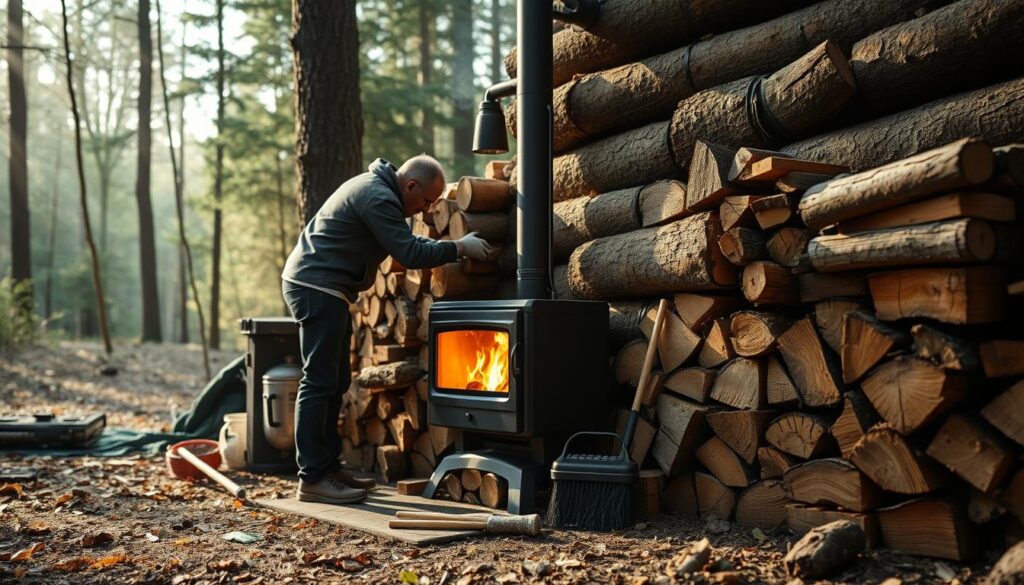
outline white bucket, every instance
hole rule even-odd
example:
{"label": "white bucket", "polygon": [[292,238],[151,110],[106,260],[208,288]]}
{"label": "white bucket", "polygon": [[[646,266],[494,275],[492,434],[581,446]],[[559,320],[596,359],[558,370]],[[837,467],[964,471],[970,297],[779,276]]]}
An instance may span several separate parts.
{"label": "white bucket", "polygon": [[246,460],[247,442],[246,432],[247,426],[247,413],[242,412],[238,413],[231,413],[224,415],[224,424],[221,429],[219,439],[219,444],[224,466],[231,470],[244,469],[247,464]]}

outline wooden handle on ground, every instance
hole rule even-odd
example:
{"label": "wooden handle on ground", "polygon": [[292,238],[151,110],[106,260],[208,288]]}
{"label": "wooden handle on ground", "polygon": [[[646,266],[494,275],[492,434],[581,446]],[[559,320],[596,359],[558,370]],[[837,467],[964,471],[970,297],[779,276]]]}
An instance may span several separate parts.
{"label": "wooden handle on ground", "polygon": [[642,403],[653,365],[653,361],[657,350],[657,346],[664,320],[668,310],[668,300],[661,298],[659,304],[641,373],[640,379],[631,409],[633,411],[638,412]]}
{"label": "wooden handle on ground", "polygon": [[405,510],[400,510],[395,512],[395,517],[401,519],[432,520],[485,520],[492,514],[484,513],[471,513],[463,514],[435,512],[425,512]]}
{"label": "wooden handle on ground", "polygon": [[414,529],[443,530],[484,530],[486,527],[486,520],[450,520],[452,519],[440,520],[410,519],[401,518],[399,519],[393,519],[389,521],[389,528]]}
{"label": "wooden handle on ground", "polygon": [[246,489],[238,485],[192,453],[187,448],[181,447],[174,451],[179,454],[186,460],[193,465],[211,479],[215,481],[236,497],[240,499],[246,499]]}

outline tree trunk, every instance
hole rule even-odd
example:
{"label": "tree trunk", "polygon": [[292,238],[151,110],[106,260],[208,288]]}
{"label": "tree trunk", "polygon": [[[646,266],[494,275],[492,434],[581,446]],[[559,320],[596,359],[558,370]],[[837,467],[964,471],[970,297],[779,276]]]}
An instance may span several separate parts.
{"label": "tree trunk", "polygon": [[432,76],[433,70],[431,33],[436,20],[431,7],[431,0],[419,0],[419,83],[423,105],[421,109],[421,147],[424,152],[431,153],[435,151],[434,118],[435,106],[433,98]]}
{"label": "tree trunk", "polygon": [[[53,180],[47,254],[47,279],[44,297],[44,318],[49,319],[52,313],[52,297],[54,281],[56,243],[57,239],[57,225],[60,194],[60,177],[62,166],[63,140],[58,143]],[[57,134],[58,138],[63,137],[58,128]]]}
{"label": "tree trunk", "polygon": [[154,223],[150,190],[151,144],[152,65],[153,53],[150,19],[150,0],[139,0],[138,13],[138,29],[140,53],[137,137],[138,141],[136,191],[139,224],[140,268],[142,295],[142,341],[162,341],[157,280],[157,265]]}
{"label": "tree trunk", "polygon": [[212,237],[211,281],[210,304],[210,318],[208,339],[211,349],[220,349],[220,308],[222,239],[223,167],[224,149],[223,138],[225,115],[225,85],[226,79],[225,50],[223,38],[223,22],[224,0],[216,0],[217,44],[217,61],[218,65],[216,75],[217,101],[217,116],[216,120],[217,138],[215,149],[214,184],[214,203]]}
{"label": "tree trunk", "polygon": [[704,212],[661,227],[643,229],[592,241],[577,248],[570,259],[568,276],[572,293],[580,298],[595,299],[610,299],[648,296],[677,291],[717,290],[735,283],[736,275],[715,244],[720,233],[716,213]]}
{"label": "tree trunk", "polygon": [[791,144],[781,149],[789,155],[810,160],[846,165],[855,170],[869,169],[947,144],[965,136],[970,136],[996,144],[1004,144],[1020,139],[1020,121],[1024,116],[1024,77],[967,93],[946,97],[917,108]]}
{"label": "tree trunk", "polygon": [[[892,111],[1018,74],[1024,68],[1019,60],[1003,60],[1000,56],[1024,52],[1024,0],[1006,0],[994,3],[986,0],[961,0],[920,17],[880,30],[854,44],[851,61],[861,93],[869,104],[879,110]],[[952,70],[963,74],[950,75]]]}
{"label": "tree trunk", "polygon": [[473,40],[473,0],[453,0],[451,25],[453,61],[451,79],[452,118],[454,171],[457,176],[473,175],[473,159],[472,146],[475,116],[474,56],[475,46]]}
{"label": "tree trunk", "polygon": [[[26,281],[31,282],[31,259],[30,214],[28,191],[27,146],[27,102],[24,76],[25,72],[22,0],[8,0],[7,15],[8,47],[6,47],[10,95],[9,170],[10,204],[11,276],[15,282]],[[32,307],[32,294],[27,294],[19,300],[26,308]]]}
{"label": "tree trunk", "polygon": [[356,16],[356,2],[352,0],[294,0],[292,11],[292,45],[294,53],[294,81],[296,93],[296,155],[297,199],[304,224],[313,217],[327,198],[347,179],[361,172],[363,123],[359,89],[359,43]]}

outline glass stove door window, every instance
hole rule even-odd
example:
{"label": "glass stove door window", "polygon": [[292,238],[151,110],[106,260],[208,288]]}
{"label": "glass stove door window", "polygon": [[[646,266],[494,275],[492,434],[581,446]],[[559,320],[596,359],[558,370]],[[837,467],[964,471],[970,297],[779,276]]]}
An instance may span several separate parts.
{"label": "glass stove door window", "polygon": [[436,357],[436,387],[458,390],[509,393],[509,335],[507,331],[485,330],[456,330],[441,332],[437,335]]}

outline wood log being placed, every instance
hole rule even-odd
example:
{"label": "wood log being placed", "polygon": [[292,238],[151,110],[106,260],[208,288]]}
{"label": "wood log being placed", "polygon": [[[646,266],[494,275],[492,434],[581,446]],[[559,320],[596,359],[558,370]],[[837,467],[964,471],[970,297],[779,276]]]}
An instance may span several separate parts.
{"label": "wood log being placed", "polygon": [[787,519],[786,507],[790,502],[789,498],[780,481],[774,480],[764,480],[754,483],[740,494],[735,511],[736,523],[742,526],[756,527],[766,530],[771,530],[785,523]]}
{"label": "wood log being placed", "polygon": [[847,520],[860,526],[865,536],[866,548],[871,549],[878,547],[881,543],[881,536],[877,516],[873,513],[861,513],[842,510],[838,510],[796,503],[792,503],[786,506],[787,525],[790,530],[799,535],[803,534],[816,527],[824,525],[837,520]]}
{"label": "wood log being placed", "polygon": [[840,299],[829,299],[816,303],[815,308],[815,321],[822,337],[828,346],[838,354],[842,354],[842,347],[847,316],[852,312],[863,308],[864,304],[858,300]]}
{"label": "wood log being placed", "polygon": [[434,299],[457,298],[462,299],[485,298],[493,294],[498,285],[498,277],[494,275],[468,275],[464,273],[460,262],[454,262],[431,269],[430,292]]}
{"label": "wood log being placed", "polygon": [[748,301],[760,305],[791,305],[800,303],[800,296],[798,280],[788,269],[773,262],[765,261],[755,261],[744,267],[742,274],[741,288],[744,296]]}
{"label": "wood log being placed", "polygon": [[733,450],[749,465],[753,465],[757,457],[758,448],[762,445],[764,434],[770,423],[775,418],[776,413],[771,411],[738,410],[715,412],[707,415],[707,421],[716,436]]}
{"label": "wood log being placed", "polygon": [[449,234],[453,240],[460,239],[470,233],[475,233],[480,237],[490,242],[500,242],[505,240],[509,232],[509,214],[505,211],[476,213],[457,211],[451,218],[449,224]]}
{"label": "wood log being placed", "polygon": [[1024,447],[1024,380],[1018,382],[991,401],[980,412],[981,416],[990,424],[1011,439]]}
{"label": "wood log being placed", "polygon": [[809,259],[807,255],[808,246],[812,235],[805,229],[794,227],[783,227],[774,233],[766,242],[766,250],[771,260],[784,267],[791,268],[809,268]]}
{"label": "wood log being placed", "polygon": [[917,357],[930,361],[945,370],[966,371],[973,371],[980,368],[980,356],[975,346],[957,337],[926,324],[914,324],[911,329],[911,335],[913,339],[913,352]]}
{"label": "wood log being placed", "polygon": [[884,356],[909,344],[910,338],[908,334],[883,323],[867,312],[858,310],[847,314],[843,330],[843,341],[841,347],[841,357],[844,383],[853,383],[879,362]]}
{"label": "wood log being placed", "polygon": [[910,554],[944,558],[959,561],[966,561],[972,556],[971,537],[966,517],[962,509],[953,502],[937,499],[920,499],[904,502],[890,507],[879,509],[877,512],[885,546],[891,550]]}
{"label": "wood log being placed", "polygon": [[905,439],[890,426],[883,423],[870,428],[854,447],[850,454],[850,460],[862,472],[885,490],[903,494],[923,494],[942,487],[946,483],[948,475],[933,461],[907,443]]}
{"label": "wood log being placed", "polygon": [[756,410],[767,407],[766,387],[766,361],[739,357],[724,365],[716,377],[710,395],[712,399],[739,409]]}
{"label": "wood log being placed", "polygon": [[[964,136],[974,136],[994,144],[1002,144],[1019,139],[1019,121],[1024,115],[1024,77],[967,93],[946,97],[917,108],[791,144],[782,149],[787,154],[805,159],[846,164],[857,170],[872,168],[947,144]],[[836,205],[836,213],[824,210],[814,212],[815,220],[808,227],[822,227],[848,217],[865,214],[881,208],[879,201],[885,201],[885,208],[908,202],[907,197],[923,196],[941,191],[961,188],[957,186],[934,187],[936,182],[943,185],[951,184],[941,171],[936,173],[934,182],[920,176],[908,177],[894,169],[893,181],[883,180],[882,174],[875,174],[878,195],[866,196],[876,190],[865,185],[865,195],[851,198],[859,200]],[[973,164],[967,179],[974,179],[983,168]],[[849,187],[849,177],[842,182]],[[869,199],[873,205],[863,205]]]}
{"label": "wood log being placed", "polygon": [[807,136],[837,114],[855,94],[855,80],[841,49],[827,39],[803,56],[765,78],[761,86],[762,105],[774,119],[777,136],[767,136],[758,128],[753,127],[746,111],[746,97],[753,78],[737,79],[697,93],[680,102],[673,115],[670,133],[675,160],[681,169],[687,169],[693,154],[693,146],[698,139],[709,140],[726,147],[752,146],[757,147],[771,146],[766,140],[784,141],[793,136]]}
{"label": "wood log being placed", "polygon": [[[983,0],[961,0],[917,18],[889,27],[860,40],[853,48],[851,62],[862,94],[868,103],[876,108],[890,111],[963,90],[981,86],[1021,70],[1017,63],[1005,63],[999,55],[1024,52],[1024,4],[1019,0],[1010,0],[994,3]],[[964,75],[949,75],[948,71],[963,71]]]}
{"label": "wood log being placed", "polygon": [[588,242],[575,250],[570,258],[568,273],[569,284],[573,294],[583,299],[607,299],[649,296],[670,292],[681,292],[719,289],[735,283],[736,275],[715,244],[720,235],[716,213],[700,213],[657,228],[648,228]]}
{"label": "wood log being placed", "polygon": [[742,305],[742,300],[732,296],[716,296],[686,293],[676,293],[673,298],[677,314],[690,329],[697,332],[702,332],[714,320],[732,313]]}
{"label": "wood log being placed", "polygon": [[979,348],[982,365],[986,377],[993,378],[1024,374],[1024,341],[1012,340],[989,340],[980,344]]}
{"label": "wood log being placed", "polygon": [[916,265],[978,263],[991,259],[996,251],[996,235],[990,224],[978,219],[958,219],[904,227],[900,227],[848,235],[837,234],[817,237],[810,241],[808,248],[808,256],[815,270],[822,272],[830,272]]}
{"label": "wood log being placed", "polygon": [[850,563],[864,550],[866,543],[865,535],[860,526],[853,522],[842,520],[837,521],[812,529],[795,544],[786,555],[783,561],[790,576],[800,578],[814,579],[827,576]]}
{"label": "wood log being placed", "polygon": [[975,267],[909,269],[871,274],[867,281],[878,318],[887,321],[913,317],[923,317],[954,324],[972,324],[998,322],[1005,317],[1006,305],[1005,276],[1001,268],[977,266]]}
{"label": "wood log being placed", "polygon": [[844,458],[848,458],[856,445],[869,429],[881,421],[879,416],[863,393],[856,391],[849,391],[844,396],[844,404],[842,412],[829,429],[830,433],[836,441]]}
{"label": "wood log being placed", "polygon": [[953,413],[947,418],[934,437],[928,447],[927,454],[982,492],[988,494],[1001,487],[1010,476],[1016,455],[1011,444],[982,422],[959,413]]}
{"label": "wood log being placed", "polygon": [[779,337],[779,349],[791,375],[803,402],[810,407],[822,407],[839,405],[842,396],[841,369],[837,357],[825,348],[810,317],[798,321]]}
{"label": "wood log being placed", "polygon": [[784,481],[788,488],[792,499],[809,504],[830,504],[859,512],[874,509],[880,500],[881,493],[877,486],[861,473],[850,463],[844,460],[835,458],[828,458],[809,461],[790,468],[784,475]]}
{"label": "wood log being placed", "polygon": [[736,495],[735,491],[727,487],[713,475],[701,472],[694,473],[695,481],[695,488],[699,513],[703,516],[710,515],[726,520],[731,518],[736,502]]}
{"label": "wood log being placed", "polygon": [[912,356],[898,356],[875,369],[860,383],[864,393],[881,416],[901,434],[908,435],[937,419],[954,405],[966,398],[969,393],[969,382],[955,373],[943,370],[931,363]]}
{"label": "wood log being placed", "polygon": [[751,467],[746,463],[716,435],[704,443],[695,452],[696,459],[725,485],[730,487],[745,488],[758,477]]}
{"label": "wood log being placed", "polygon": [[758,357],[766,355],[774,351],[777,346],[778,337],[789,328],[790,323],[786,318],[774,313],[759,311],[741,311],[731,315],[730,330],[732,334],[732,345],[737,355],[745,357]]}
{"label": "wood log being placed", "polygon": [[512,204],[514,200],[514,195],[507,182],[503,181],[485,179],[477,177],[463,177],[459,180],[456,195],[456,202],[459,210],[477,213],[486,212],[505,212]]}
{"label": "wood log being placed", "polygon": [[775,418],[767,427],[765,431],[765,440],[771,445],[784,452],[803,459],[813,458],[826,453],[834,447],[834,441],[828,431],[831,421],[822,415],[802,412],[790,412]]}
{"label": "wood log being placed", "polygon": [[761,479],[778,478],[783,477],[786,472],[798,462],[796,459],[781,451],[772,447],[762,447],[757,450],[758,463],[761,469]]}
{"label": "wood log being placed", "polygon": [[665,179],[643,187],[636,187],[609,192],[589,198],[582,197],[559,202],[554,205],[552,233],[552,255],[555,262],[566,261],[574,249],[588,241],[657,225],[682,217],[685,213],[686,186],[677,181]]}

